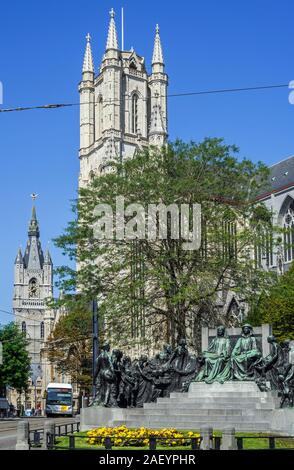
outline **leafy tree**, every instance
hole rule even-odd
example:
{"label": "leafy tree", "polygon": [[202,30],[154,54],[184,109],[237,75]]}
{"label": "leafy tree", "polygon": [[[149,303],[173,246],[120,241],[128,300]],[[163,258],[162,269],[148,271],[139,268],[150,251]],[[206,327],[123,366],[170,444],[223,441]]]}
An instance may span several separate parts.
{"label": "leafy tree", "polygon": [[16,389],[20,393],[27,390],[30,373],[30,360],[28,352],[26,348],[28,343],[25,337],[19,328],[14,322],[0,327],[0,340],[3,344],[3,363],[0,367],[0,389],[4,390],[6,386],[9,386]]}
{"label": "leafy tree", "polygon": [[[238,160],[236,147],[224,144],[221,139],[206,139],[200,144],[177,141],[162,148],[150,147],[137,153],[132,160],[107,162],[109,171],[98,177],[93,177],[89,185],[81,190],[74,208],[75,220],[70,223],[64,234],[55,240],[57,246],[79,265],[78,271],[65,266],[59,268],[60,286],[68,292],[73,292],[78,286],[83,298],[88,300],[99,297],[100,313],[104,317],[108,333],[116,344],[131,346],[145,340],[146,347],[157,342],[169,341],[173,344],[182,336],[188,336],[195,347],[199,347],[201,325],[213,325],[219,321],[219,312],[216,306],[221,295],[231,289],[252,303],[264,285],[269,285],[272,275],[262,270],[260,263],[254,260],[254,250],[260,254],[265,248],[265,238],[272,230],[269,212],[254,200],[269,175],[266,167],[262,163],[255,164],[246,159]],[[172,235],[172,218],[169,214],[166,220],[167,239],[121,239],[114,234],[113,240],[98,240],[94,230],[101,218],[94,209],[99,204],[111,205],[115,217],[117,196],[124,196],[125,207],[132,203],[140,204],[146,209],[149,204],[180,204],[187,204],[191,213],[193,204],[201,204],[202,216],[202,240],[200,249],[185,250],[185,236],[175,239]],[[124,223],[133,225],[134,233],[142,226],[142,219],[129,214],[124,216]],[[152,224],[158,230],[160,219],[158,213]],[[115,227],[107,225],[110,219],[105,218],[105,226],[114,231]]]}
{"label": "leafy tree", "polygon": [[73,383],[77,383],[81,390],[88,391],[92,383],[92,343],[91,338],[92,320],[89,308],[81,303],[71,304],[71,309],[65,315],[61,316],[56,326],[48,340],[49,360],[56,366],[58,371],[62,373],[69,374]]}
{"label": "leafy tree", "polygon": [[251,312],[249,318],[253,325],[257,326],[263,323],[269,323],[273,325],[273,331],[278,340],[283,341],[290,339],[294,340],[294,264],[292,264],[288,271],[285,274],[278,278],[277,282],[268,290],[263,292],[256,307]]}

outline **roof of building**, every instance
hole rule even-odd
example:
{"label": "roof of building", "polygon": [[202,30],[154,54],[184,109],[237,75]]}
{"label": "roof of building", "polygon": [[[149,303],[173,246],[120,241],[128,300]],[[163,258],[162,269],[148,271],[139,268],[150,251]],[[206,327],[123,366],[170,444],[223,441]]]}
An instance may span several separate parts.
{"label": "roof of building", "polygon": [[259,199],[267,196],[274,192],[277,192],[294,186],[294,154],[281,161],[269,167],[270,171],[269,180],[269,186],[266,190],[261,192]]}

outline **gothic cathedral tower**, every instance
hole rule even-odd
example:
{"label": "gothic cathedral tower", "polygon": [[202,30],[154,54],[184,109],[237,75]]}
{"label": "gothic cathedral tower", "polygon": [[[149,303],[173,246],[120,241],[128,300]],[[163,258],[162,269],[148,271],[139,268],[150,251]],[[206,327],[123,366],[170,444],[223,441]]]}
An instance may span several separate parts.
{"label": "gothic cathedral tower", "polygon": [[13,309],[16,316],[16,321],[26,335],[28,340],[28,349],[31,360],[31,377],[34,382],[42,376],[42,366],[40,356],[41,349],[46,336],[48,309],[46,305],[46,299],[53,297],[53,266],[50,254],[48,249],[44,257],[41,245],[39,227],[35,206],[33,206],[31,219],[28,232],[28,239],[24,256],[20,248],[15,261],[14,272],[14,286]]}
{"label": "gothic cathedral tower", "polygon": [[163,145],[167,138],[167,93],[168,79],[165,70],[162,48],[158,25],[156,31],[151,74],[147,74],[144,58],[136,53],[133,49],[129,51],[119,50],[117,34],[113,9],[110,13],[110,20],[106,48],[98,75],[95,76],[90,34],[87,38],[87,42],[83,65],[82,80],[79,86],[80,100],[80,168],[79,186],[83,187],[87,185],[92,175],[99,175],[107,170],[107,162],[115,158],[119,159],[132,158],[136,150],[148,145]]}

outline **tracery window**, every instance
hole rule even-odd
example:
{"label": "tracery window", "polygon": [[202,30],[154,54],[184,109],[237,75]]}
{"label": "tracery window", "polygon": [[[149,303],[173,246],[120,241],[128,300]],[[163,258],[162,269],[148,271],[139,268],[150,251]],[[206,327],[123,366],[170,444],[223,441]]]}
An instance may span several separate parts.
{"label": "tracery window", "polygon": [[44,333],[45,331],[44,326],[44,322],[41,322],[40,327],[40,336],[42,340],[44,337]]}
{"label": "tracery window", "polygon": [[137,134],[138,130],[138,100],[139,98],[137,94],[134,94],[132,98],[132,133]]}
{"label": "tracery window", "polygon": [[293,201],[286,212],[285,213],[283,219],[283,228],[285,229],[284,236],[284,260],[285,262],[289,262],[293,260],[294,258],[294,201]]}
{"label": "tracery window", "polygon": [[26,323],[24,320],[21,325],[21,329],[23,334],[25,335],[26,333],[27,328],[26,327]]}

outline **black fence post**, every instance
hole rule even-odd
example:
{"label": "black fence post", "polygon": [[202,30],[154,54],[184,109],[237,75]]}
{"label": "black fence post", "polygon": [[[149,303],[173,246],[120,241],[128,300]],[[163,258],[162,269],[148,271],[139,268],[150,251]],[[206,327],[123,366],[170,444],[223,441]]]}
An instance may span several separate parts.
{"label": "black fence post", "polygon": [[38,431],[34,431],[34,445],[38,446],[39,444],[40,446],[40,432]]}
{"label": "black fence post", "polygon": [[74,423],[72,423],[71,426],[71,433],[75,432],[74,431]]}
{"label": "black fence post", "polygon": [[200,444],[200,442],[198,438],[191,438],[191,446],[192,450],[199,450]]}
{"label": "black fence post", "polygon": [[275,437],[269,437],[269,449],[275,449]]}
{"label": "black fence post", "polygon": [[105,449],[108,450],[112,450],[112,442],[110,437],[106,437],[105,440]]}
{"label": "black fence post", "polygon": [[149,450],[156,450],[157,442],[156,438],[154,437],[150,437],[149,440]]}
{"label": "black fence post", "polygon": [[75,436],[71,435],[69,437],[69,446],[70,450],[74,450],[75,448]]}
{"label": "black fence post", "polygon": [[237,450],[243,450],[243,439],[244,438],[240,437],[235,438],[237,439]]}
{"label": "black fence post", "polygon": [[47,440],[47,448],[48,450],[52,450],[54,447],[54,434],[53,434],[49,432],[48,432],[46,436]]}
{"label": "black fence post", "polygon": [[215,438],[214,436],[214,445],[215,443],[214,448],[216,450],[220,450],[221,444],[221,438],[220,436],[216,436]]}

